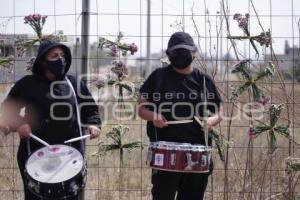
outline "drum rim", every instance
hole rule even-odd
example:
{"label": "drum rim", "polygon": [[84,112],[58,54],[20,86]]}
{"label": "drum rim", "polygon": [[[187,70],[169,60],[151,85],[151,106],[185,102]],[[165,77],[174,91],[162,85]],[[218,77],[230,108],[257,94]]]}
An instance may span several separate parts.
{"label": "drum rim", "polygon": [[[199,149],[201,149],[203,151],[212,151],[212,146],[208,146],[200,144],[182,143],[177,142],[161,141],[154,141],[149,143],[149,148],[155,148],[159,149],[174,150],[172,149],[168,149],[174,147],[178,148],[177,150],[182,150],[179,148],[182,148],[186,147],[185,151],[195,151]],[[166,147],[163,147],[163,145],[166,145]],[[159,143],[162,143],[160,146]],[[174,144],[172,147],[171,144]]]}
{"label": "drum rim", "polygon": [[187,170],[177,170],[167,169],[156,167],[154,167],[150,166],[150,168],[157,170],[172,172],[181,173],[210,173],[210,170],[209,169],[204,171]]}
{"label": "drum rim", "polygon": [[[62,181],[54,183],[50,183],[38,180],[37,180],[31,176],[28,172],[27,165],[28,167],[28,162],[31,156],[32,156],[37,152],[41,150],[42,149],[47,148],[49,147],[42,147],[38,149],[31,153],[31,155],[29,155],[25,163],[25,172],[29,177],[35,181],[40,182],[38,183],[49,184],[59,184],[65,182],[66,182],[72,179],[72,178]],[[79,150],[71,146],[63,144],[53,144],[52,146],[51,144],[51,148],[53,146],[63,146],[71,148],[76,151],[82,156],[83,160],[83,164],[79,172],[80,173],[78,173],[74,176],[72,177],[76,177],[76,176],[81,173],[85,166],[85,158]]]}

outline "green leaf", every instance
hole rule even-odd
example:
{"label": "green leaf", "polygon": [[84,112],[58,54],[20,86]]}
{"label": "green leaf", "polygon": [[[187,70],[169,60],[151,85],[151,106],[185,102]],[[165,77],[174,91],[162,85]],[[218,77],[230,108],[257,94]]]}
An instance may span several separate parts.
{"label": "green leaf", "polygon": [[247,65],[248,62],[250,62],[250,60],[244,60],[235,65],[234,70],[233,68],[232,73],[241,73],[241,74],[246,80],[250,81],[252,78],[250,70],[248,66]]}
{"label": "green leaf", "polygon": [[100,155],[98,156],[104,155],[108,152],[110,151],[114,151],[118,150],[120,153],[120,161],[123,166],[123,153],[124,149],[126,149],[130,152],[132,149],[137,148],[143,147],[143,145],[142,143],[138,141],[134,141],[129,143],[125,143],[124,138],[124,137],[129,130],[129,127],[125,126],[121,125],[123,124],[119,124],[117,125],[112,127],[112,128],[106,135],[107,140],[113,142],[110,144],[103,144],[103,142],[100,142],[98,145],[98,152],[94,155]]}
{"label": "green leaf", "polygon": [[280,116],[281,112],[281,111],[284,107],[284,104],[277,104],[279,105],[272,104],[269,108],[270,121],[270,125],[271,127],[275,127],[275,125],[277,122]]}
{"label": "green leaf", "polygon": [[257,81],[264,78],[271,76],[274,74],[274,69],[271,68],[271,67],[267,67],[263,69],[262,69],[257,73],[255,79],[253,80]]}
{"label": "green leaf", "polygon": [[234,89],[232,93],[231,100],[232,100],[236,98],[242,94],[248,87],[249,89],[250,83],[251,82],[247,82],[242,85],[238,86]]}
{"label": "green leaf", "polygon": [[257,86],[256,84],[252,84],[251,87],[252,85],[253,100],[256,101],[257,101],[262,97],[263,93]]}
{"label": "green leaf", "polygon": [[275,131],[270,130],[269,133],[269,153],[271,154],[276,150],[277,146],[277,138],[274,132]]}
{"label": "green leaf", "polygon": [[123,145],[123,148],[131,150],[137,148],[139,148],[145,146],[141,143],[143,142],[130,142],[132,143],[127,143]]}
{"label": "green leaf", "polygon": [[272,128],[268,126],[256,126],[258,127],[253,127],[252,129],[252,133],[256,136],[262,133],[270,130]]}
{"label": "green leaf", "polygon": [[290,135],[290,125],[286,125],[288,126],[278,126],[274,128],[275,131],[282,135],[286,137],[289,137]]}

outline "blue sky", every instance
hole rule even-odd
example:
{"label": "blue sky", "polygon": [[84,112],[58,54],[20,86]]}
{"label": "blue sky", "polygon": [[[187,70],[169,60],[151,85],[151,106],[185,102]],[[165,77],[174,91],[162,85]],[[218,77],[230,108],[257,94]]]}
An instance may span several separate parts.
{"label": "blue sky", "polygon": [[[167,42],[170,35],[178,29],[170,26],[176,22],[184,20],[185,30],[195,36],[195,30],[191,18],[191,8],[194,3],[195,21],[200,32],[201,37],[200,42],[201,47],[204,51],[209,52],[211,43],[211,50],[214,54],[214,46],[216,42],[215,38],[209,39],[209,32],[211,32],[212,37],[216,36],[216,23],[220,23],[216,13],[220,10],[220,0],[151,0],[152,27],[151,28],[151,52],[158,52],[166,47]],[[63,30],[66,35],[80,35],[81,27],[81,0],[0,0],[0,22],[1,26],[0,33],[33,33],[31,29],[28,25],[23,24],[23,16],[33,13],[39,13],[45,15],[49,15],[44,30],[45,33],[51,33],[57,30]],[[145,56],[146,44],[146,22],[147,0],[91,0],[91,11],[93,14],[91,17],[91,41],[96,41],[98,35],[114,36],[120,31],[124,32],[126,38],[126,42],[134,42],[139,45],[141,54]],[[290,44],[299,45],[299,32],[296,21],[300,19],[300,0],[252,0],[260,16],[261,21],[265,29],[272,28],[273,43],[276,53],[282,53],[284,41],[288,40]],[[251,20],[250,27],[252,34],[259,34],[261,31],[251,8],[248,0],[228,0],[230,10],[230,14],[250,12]],[[237,26],[236,22],[231,19],[230,22],[231,30],[233,35],[241,35],[242,31]],[[241,52],[248,52],[248,42],[237,42]],[[211,31],[208,24],[205,20],[205,10],[209,11],[209,18],[211,25]],[[228,47],[228,43],[227,39],[223,39],[223,52],[227,52]],[[226,36],[225,27],[222,35]]]}

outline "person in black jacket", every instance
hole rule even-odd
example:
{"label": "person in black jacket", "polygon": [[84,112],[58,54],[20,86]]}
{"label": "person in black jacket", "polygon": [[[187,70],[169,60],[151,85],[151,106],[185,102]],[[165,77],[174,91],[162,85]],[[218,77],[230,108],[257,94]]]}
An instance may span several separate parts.
{"label": "person in black jacket", "polygon": [[[1,106],[2,123],[6,125],[6,132],[17,132],[21,138],[17,155],[18,164],[24,185],[25,200],[35,200],[40,199],[28,190],[24,175],[25,164],[30,154],[43,146],[31,138],[29,134],[33,134],[50,144],[62,144],[69,139],[80,136],[80,128],[82,133],[90,134],[92,139],[98,137],[100,133],[101,121],[97,106],[88,89],[83,81],[78,81],[72,76],[67,75],[72,59],[70,49],[63,44],[52,41],[43,41],[38,50],[38,54],[32,69],[33,73],[24,77],[17,81],[10,91],[7,97],[4,101]],[[79,141],[70,144],[84,155],[85,151],[84,145]],[[80,194],[71,198],[72,200],[83,199],[83,189]],[[77,119],[76,110],[78,107],[80,115],[80,120]],[[67,80],[67,78],[76,92],[76,97],[72,91],[73,91]],[[85,106],[76,106],[76,99],[79,105],[84,102]]]}
{"label": "person in black jacket", "polygon": [[[209,131],[221,121],[221,116],[222,108],[221,104],[222,100],[212,78],[192,66],[192,62],[195,56],[197,49],[192,38],[189,34],[182,32],[176,32],[171,37],[168,43],[168,48],[166,52],[171,64],[166,67],[159,68],[151,73],[140,89],[139,104],[139,115],[142,119],[147,120],[147,134],[151,142],[163,141],[181,143],[187,143],[199,145],[206,145],[204,132],[200,125],[194,121],[190,123],[168,125],[167,121],[189,120],[193,120],[194,116],[204,118],[203,110],[203,106],[197,106],[206,101],[207,103],[207,109],[213,114],[206,119]],[[197,173],[175,172],[152,169],[152,182],[153,186],[152,191],[153,200],[174,200],[176,195],[176,200],[203,200],[209,176],[213,168],[211,161],[210,172],[206,173]],[[209,138],[208,145],[211,146],[211,138]],[[205,101],[205,99],[204,92],[208,93]],[[204,79],[206,83],[206,89],[204,89]]]}

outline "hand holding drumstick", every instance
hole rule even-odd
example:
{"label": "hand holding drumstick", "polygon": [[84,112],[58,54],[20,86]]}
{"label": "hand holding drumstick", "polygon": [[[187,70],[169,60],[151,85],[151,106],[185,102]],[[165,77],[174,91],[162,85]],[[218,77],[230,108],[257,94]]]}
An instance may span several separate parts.
{"label": "hand holding drumstick", "polygon": [[[213,136],[213,138],[215,142],[221,161],[225,161],[225,156],[223,151],[222,146],[224,146],[223,144],[223,140],[222,136],[213,129],[210,125],[208,129]],[[202,127],[203,130],[204,127],[203,122],[196,116],[194,116],[195,121]]]}

